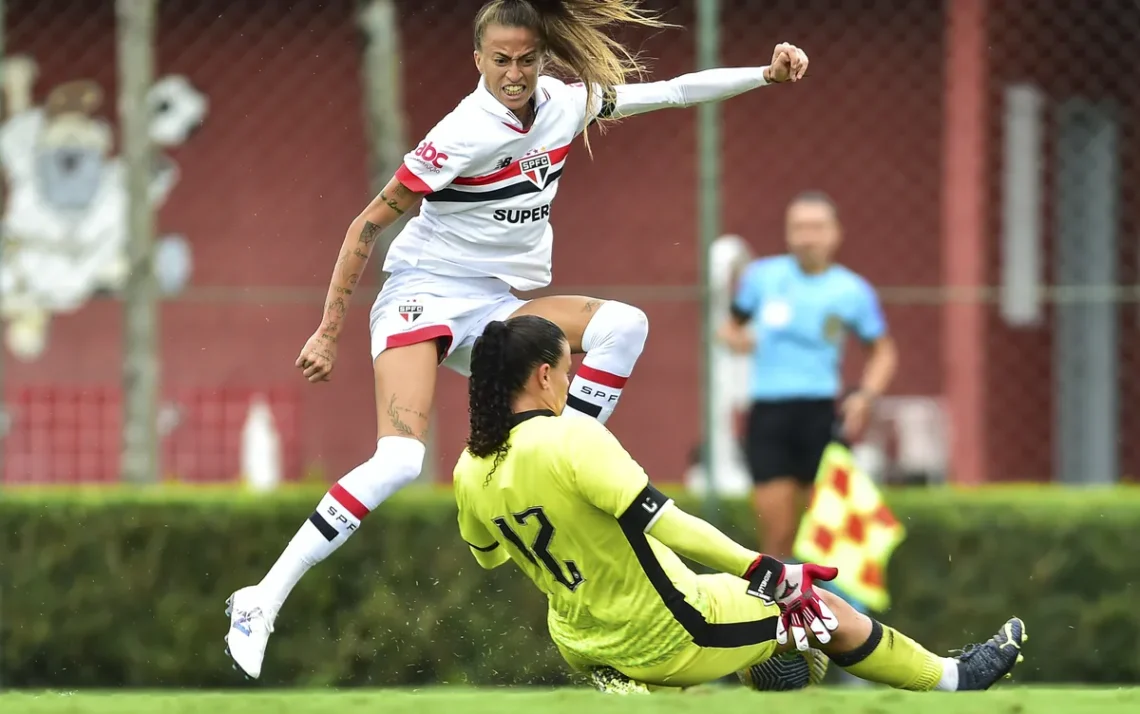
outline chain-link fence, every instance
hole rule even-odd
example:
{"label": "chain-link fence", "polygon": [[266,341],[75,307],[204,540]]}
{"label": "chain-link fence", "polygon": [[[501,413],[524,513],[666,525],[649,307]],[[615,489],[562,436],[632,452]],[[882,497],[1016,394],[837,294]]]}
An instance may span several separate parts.
{"label": "chain-link fence", "polygon": [[1140,470],[1140,451],[1130,436],[1140,427],[1140,382],[1134,370],[1140,347],[1138,208],[1140,94],[1135,82],[1140,51],[1133,39],[1140,28],[1140,8],[1134,2],[1112,1],[1086,7],[1066,2],[1046,2],[1027,12],[999,3],[988,23],[991,34],[991,166],[988,189],[993,195],[987,228],[993,238],[987,253],[990,280],[1008,290],[991,312],[987,341],[991,465],[999,478],[1051,474],[1061,480],[1104,482],[1116,477],[1135,478]]}
{"label": "chain-link fence", "polygon": [[[807,82],[752,92],[722,105],[723,230],[744,237],[757,255],[781,251],[785,201],[805,188],[823,189],[837,200],[845,232],[842,260],[878,286],[901,351],[901,368],[867,442],[897,466],[986,480],[1114,479],[1140,470],[1140,448],[1125,437],[1139,427],[1137,267],[1137,61],[1140,12],[1134,2],[1077,3],[784,1],[721,0],[721,61],[726,65],[765,64],[776,42],[794,41],[813,58]],[[397,32],[389,36],[375,4],[345,0],[313,4],[161,0],[158,27],[154,185],[159,211],[164,472],[173,479],[204,481],[235,479],[251,399],[263,394],[274,415],[289,479],[314,470],[332,479],[371,453],[375,423],[365,315],[379,277],[376,254],[369,289],[357,291],[334,382],[312,388],[297,376],[292,361],[320,318],[320,304],[344,229],[392,164],[393,146],[410,146],[476,85],[469,28],[477,3],[395,1]],[[3,146],[8,180],[4,298],[9,417],[5,456],[7,482],[117,480],[120,444],[122,265],[114,248],[126,238],[114,206],[121,184],[116,115],[115,16],[111,0],[7,0]],[[594,140],[595,158],[575,149],[553,215],[557,241],[553,290],[619,298],[645,308],[652,324],[650,343],[611,425],[659,481],[680,478],[700,437],[696,112],[675,110],[627,120]],[[654,79],[690,72],[695,62],[694,3],[646,2],[681,28],[628,37],[649,59]],[[436,438],[445,474],[464,438],[466,389],[450,374],[439,385]],[[847,376],[854,381],[861,365],[854,349]]]}

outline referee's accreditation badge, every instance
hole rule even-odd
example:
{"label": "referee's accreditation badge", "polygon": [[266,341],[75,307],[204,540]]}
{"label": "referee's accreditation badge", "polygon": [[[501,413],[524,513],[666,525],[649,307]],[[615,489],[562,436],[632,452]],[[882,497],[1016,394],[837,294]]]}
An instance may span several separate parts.
{"label": "referee's accreditation badge", "polygon": [[845,332],[845,326],[843,321],[838,315],[830,314],[825,319],[823,329],[825,339],[830,342],[837,343],[843,340]]}

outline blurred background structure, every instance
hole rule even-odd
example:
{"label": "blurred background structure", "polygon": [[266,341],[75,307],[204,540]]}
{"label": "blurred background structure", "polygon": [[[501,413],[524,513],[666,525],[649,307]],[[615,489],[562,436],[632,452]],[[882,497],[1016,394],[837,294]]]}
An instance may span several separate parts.
{"label": "blurred background structure", "polygon": [[[812,54],[811,76],[802,85],[759,90],[720,106],[720,228],[742,237],[757,255],[779,252],[781,209],[791,195],[809,186],[830,192],[842,208],[848,238],[840,258],[878,285],[903,354],[900,372],[875,433],[889,464],[902,451],[953,482],[1118,480],[1138,474],[1140,445],[1120,436],[1140,429],[1137,207],[1137,45],[1140,11],[1128,0],[1088,4],[1051,0],[1030,5],[996,0],[758,2],[722,0],[719,57],[727,65],[764,63],[774,42],[792,39]],[[266,396],[279,434],[287,480],[309,473],[334,478],[370,450],[374,425],[366,320],[370,291],[357,295],[334,383],[308,388],[291,365],[315,321],[343,229],[405,149],[475,85],[469,33],[473,4],[433,2],[276,4],[161,0],[157,14],[151,193],[157,205],[156,261],[162,292],[158,332],[162,479],[221,482],[238,477],[241,433],[254,394]],[[8,184],[4,221],[4,483],[110,482],[120,479],[124,346],[125,190],[113,2],[7,0],[2,156]],[[696,111],[661,112],[610,128],[594,159],[574,159],[556,209],[556,290],[620,298],[646,309],[653,327],[647,353],[612,425],[659,481],[681,479],[701,422]],[[652,1],[683,29],[638,39],[658,78],[690,71],[695,62],[694,4]],[[445,475],[464,436],[465,388],[450,374],[440,388],[437,464]],[[386,31],[381,7],[395,8],[396,32]]]}
{"label": "blurred background structure", "polygon": [[[227,495],[197,510],[180,501],[162,513],[132,504],[54,506],[20,500],[23,486],[114,484],[126,479],[188,484],[311,482],[316,492],[372,453],[375,425],[366,313],[383,277],[379,250],[357,292],[331,384],[307,385],[292,364],[316,324],[343,231],[418,139],[476,85],[469,26],[479,3],[436,0],[331,0],[287,3],[239,0],[3,0],[0,141],[4,196],[0,258],[0,342],[3,346],[0,501],[0,673],[26,686],[221,683],[221,602],[239,577],[261,571],[313,503],[309,491],[280,503],[234,504]],[[1140,477],[1140,42],[1140,8],[1134,0],[764,0],[645,0],[682,29],[628,38],[649,58],[654,79],[686,73],[714,54],[722,65],[765,65],[776,42],[793,41],[811,54],[811,71],[801,85],[763,88],[705,111],[670,110],[628,120],[593,139],[594,159],[575,149],[552,216],[556,234],[554,291],[620,299],[646,310],[652,329],[634,380],[609,425],[657,482],[707,487],[692,471],[706,413],[720,438],[731,428],[745,381],[729,357],[701,342],[727,308],[733,260],[780,253],[787,199],[808,188],[834,197],[846,231],[839,259],[876,285],[902,356],[899,371],[857,453],[876,477],[896,482],[1110,484]],[[1116,624],[1134,615],[1133,559],[1088,576],[1135,522],[1135,503],[1050,501],[1034,511],[958,509],[948,514],[917,488],[898,500],[909,534],[891,581],[899,628],[947,648],[1006,612],[1009,601],[1065,621],[1069,629],[1039,644],[1055,658],[1027,671],[1030,678],[1112,681],[1138,676],[1135,638]],[[446,502],[421,519],[396,508],[378,531],[388,549],[355,540],[330,568],[383,577],[308,580],[274,644],[275,683],[458,680],[498,681],[528,655],[544,617],[534,597],[474,610],[457,589],[426,588],[444,570],[472,567],[453,540]],[[438,390],[432,464],[424,478],[445,485],[466,433],[466,384],[445,371]],[[729,438],[712,444],[719,491],[738,494],[747,485]],[[500,573],[475,576],[461,586],[497,593],[520,587]],[[484,642],[516,617],[535,626],[504,647]],[[1094,582],[1104,608],[1093,611],[1081,597]],[[156,618],[139,635],[140,597]],[[27,624],[71,626],[66,638]],[[226,551],[197,545],[222,532]],[[996,571],[1006,574],[1001,590],[981,584]],[[717,252],[702,260],[698,249],[717,235]],[[57,541],[67,547],[40,563],[42,549]],[[442,657],[426,645],[452,635]],[[548,651],[535,667],[562,670]],[[153,260],[154,279],[129,271]],[[126,403],[137,429],[124,436]],[[152,448],[160,466],[140,469]],[[83,607],[100,617],[71,618]]]}

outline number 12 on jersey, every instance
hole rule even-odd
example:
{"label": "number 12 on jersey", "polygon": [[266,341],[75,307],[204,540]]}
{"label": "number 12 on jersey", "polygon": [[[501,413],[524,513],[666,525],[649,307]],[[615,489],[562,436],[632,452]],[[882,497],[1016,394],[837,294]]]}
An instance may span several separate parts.
{"label": "number 12 on jersey", "polygon": [[517,533],[513,530],[505,517],[493,518],[494,523],[505,538],[513,545],[532,563],[536,565],[540,564],[562,585],[573,592],[585,580],[573,561],[559,561],[550,553],[549,549],[556,531],[546,515],[542,507],[533,507],[512,516],[517,525],[523,526],[532,518],[538,522],[540,528],[529,549],[523,542]]}

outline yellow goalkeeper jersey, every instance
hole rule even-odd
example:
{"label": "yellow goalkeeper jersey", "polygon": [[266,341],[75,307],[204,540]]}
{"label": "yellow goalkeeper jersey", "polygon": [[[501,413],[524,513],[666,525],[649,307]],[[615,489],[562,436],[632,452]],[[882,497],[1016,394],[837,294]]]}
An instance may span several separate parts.
{"label": "yellow goalkeeper jersey", "polygon": [[[548,624],[552,638],[566,652],[585,660],[620,667],[647,667],[663,661],[690,643],[712,647],[731,647],[756,640],[757,623],[709,624],[708,609],[697,575],[683,563],[677,554],[648,533],[670,510],[710,531],[684,524],[684,537],[671,537],[670,543],[700,542],[682,554],[741,574],[755,554],[730,541],[712,527],[684,514],[650,484],[646,473],[602,424],[585,417],[557,417],[547,410],[516,414],[507,454],[492,472],[494,458],[477,458],[464,451],[453,475],[460,533],[484,568],[492,568],[512,560],[549,599]],[[717,550],[703,558],[700,550],[715,542]]]}

